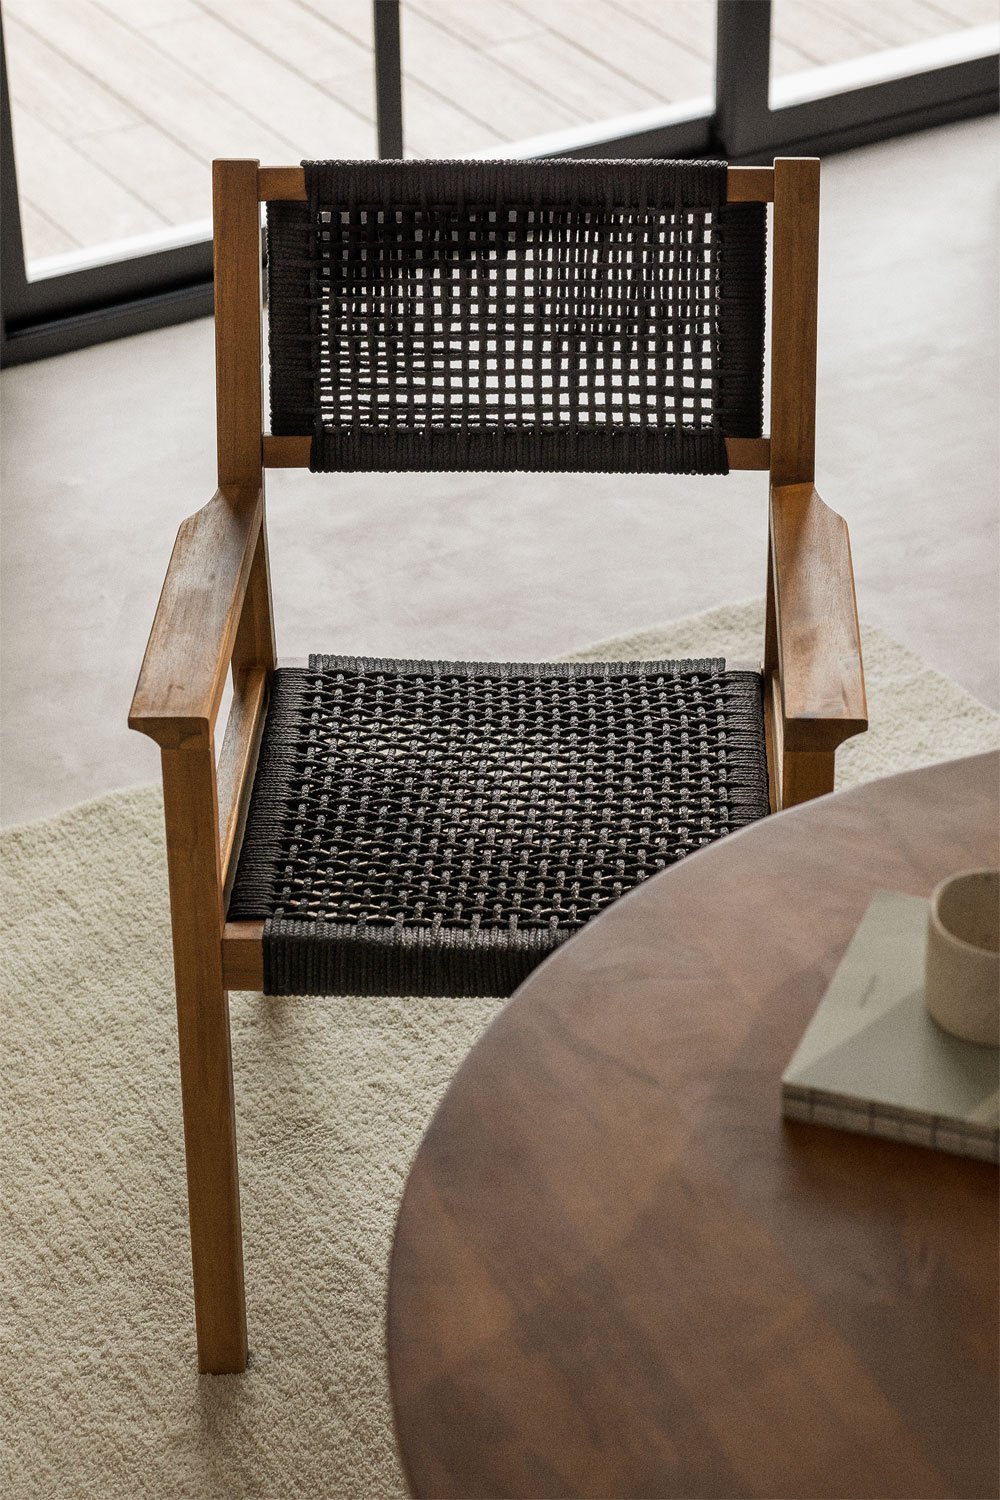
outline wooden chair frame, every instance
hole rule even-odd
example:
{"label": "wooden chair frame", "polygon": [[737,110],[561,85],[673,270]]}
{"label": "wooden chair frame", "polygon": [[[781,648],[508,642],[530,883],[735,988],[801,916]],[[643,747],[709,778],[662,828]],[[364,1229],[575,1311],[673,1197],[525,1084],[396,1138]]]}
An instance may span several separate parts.
{"label": "wooden chair frame", "polygon": [[[248,1356],[228,999],[228,989],[260,989],[263,982],[262,922],[225,923],[225,908],[238,854],[276,655],[264,509],[264,469],[309,465],[309,438],[271,436],[263,432],[260,202],[277,199],[305,201],[304,173],[300,168],[261,168],[254,160],[219,160],[213,166],[218,488],[212,500],[180,526],[133,700],[128,725],[154,739],[161,749],[199,1367],[204,1372],[241,1372]],[[730,467],[770,470],[770,509],[764,668],[768,764],[775,811],[833,790],[835,747],[868,724],[848,531],[844,520],[824,504],[814,486],[819,186],[819,160],[786,157],[770,167],[729,168],[728,201],[773,201],[770,437],[728,440]],[[232,670],[233,700],[217,765],[214,750],[215,726],[228,670]]]}

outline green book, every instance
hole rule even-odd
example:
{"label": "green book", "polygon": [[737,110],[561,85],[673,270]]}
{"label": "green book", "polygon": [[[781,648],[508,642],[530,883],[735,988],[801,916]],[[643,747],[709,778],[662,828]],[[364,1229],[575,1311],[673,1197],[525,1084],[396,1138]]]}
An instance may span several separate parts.
{"label": "green book", "polygon": [[924,1007],[923,991],[928,901],[908,895],[880,891],[873,899],[782,1078],[783,1116],[991,1161],[1000,1159],[1000,1051],[954,1038],[937,1026]]}

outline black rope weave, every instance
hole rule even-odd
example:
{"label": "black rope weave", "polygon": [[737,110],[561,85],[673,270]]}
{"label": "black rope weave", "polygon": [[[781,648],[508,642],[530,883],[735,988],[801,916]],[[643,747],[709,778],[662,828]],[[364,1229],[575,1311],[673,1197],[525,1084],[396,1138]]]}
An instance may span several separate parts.
{"label": "black rope weave", "polygon": [[513,470],[727,472],[725,436],[760,436],[763,393],[765,213],[763,204],[727,204],[725,163],[653,161],[389,162],[304,162],[309,202],[268,204],[269,342],[273,433],[311,435],[312,470]]}
{"label": "black rope weave", "polygon": [[726,670],[721,660],[548,665],[412,662],[314,656],[308,668],[276,671],[229,917],[264,920],[265,989],[272,994],[507,994],[545,956],[599,911],[657,870],[769,812],[760,676]]}

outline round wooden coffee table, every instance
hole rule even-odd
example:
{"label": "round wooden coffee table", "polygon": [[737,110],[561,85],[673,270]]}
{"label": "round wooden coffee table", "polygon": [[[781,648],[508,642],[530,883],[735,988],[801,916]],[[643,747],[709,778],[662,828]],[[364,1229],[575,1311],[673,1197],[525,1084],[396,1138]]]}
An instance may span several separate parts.
{"label": "round wooden coffee table", "polygon": [[999,760],[981,756],[885,780],[766,820],[669,869],[597,918],[529,978],[469,1053],[431,1124],[410,1173],[394,1242],[388,1308],[389,1365],[399,1441],[410,1484],[418,1496],[988,1496],[997,1495],[997,1180],[990,1165],[780,1119],[779,1077],[876,888],[926,894],[943,875],[965,866],[997,862]]}

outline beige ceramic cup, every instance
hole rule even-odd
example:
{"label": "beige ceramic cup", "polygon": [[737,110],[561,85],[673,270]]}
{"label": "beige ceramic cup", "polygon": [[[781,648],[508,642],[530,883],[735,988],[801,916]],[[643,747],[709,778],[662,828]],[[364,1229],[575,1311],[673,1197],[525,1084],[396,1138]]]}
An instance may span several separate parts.
{"label": "beige ceramic cup", "polygon": [[926,959],[925,1002],[930,1015],[943,1029],[963,1040],[1000,1047],[1000,870],[981,869],[962,872],[946,879],[937,886],[931,895]]}

